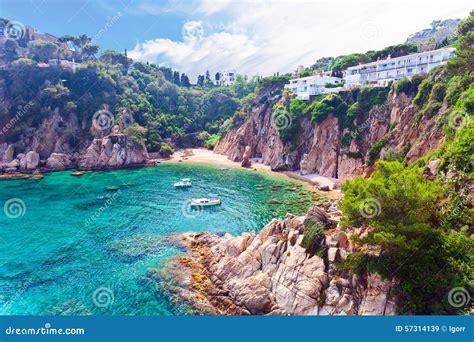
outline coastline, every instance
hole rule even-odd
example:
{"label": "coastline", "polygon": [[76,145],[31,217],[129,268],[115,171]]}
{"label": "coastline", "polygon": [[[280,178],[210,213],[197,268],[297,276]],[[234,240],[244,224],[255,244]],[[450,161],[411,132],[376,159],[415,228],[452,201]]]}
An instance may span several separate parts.
{"label": "coastline", "polygon": [[[341,191],[338,189],[333,189],[335,180],[331,178],[322,176],[315,174],[301,175],[296,171],[275,171],[271,170],[270,166],[252,160],[252,164],[250,168],[243,168],[240,163],[229,160],[225,155],[218,154],[210,150],[199,148],[191,148],[193,149],[180,150],[176,151],[170,158],[164,158],[159,160],[160,162],[185,163],[203,163],[243,169],[253,170],[277,177],[292,180],[309,187],[314,191],[318,193],[326,196],[332,199],[339,199],[341,196]],[[327,185],[330,190],[328,191],[321,191],[318,187],[322,185],[323,186]]]}
{"label": "coastline", "polygon": [[[239,162],[235,162],[230,160],[225,156],[203,148],[190,148],[176,151],[171,157],[167,158],[149,159],[144,163],[118,167],[118,169],[122,169],[146,167],[150,167],[154,166],[156,162],[165,163],[197,163],[210,164],[247,170],[261,172],[271,176],[293,181],[303,185],[309,188],[313,191],[330,199],[336,200],[341,198],[342,195],[340,189],[334,189],[336,179],[315,174],[300,175],[298,171],[273,171],[270,167],[255,160],[252,160],[252,165],[248,168],[243,168]],[[58,171],[85,172],[89,172],[114,169],[114,168],[83,169],[71,166],[54,169],[41,167],[33,170],[0,174],[0,180],[31,179],[42,179],[46,173]],[[321,185],[329,190],[324,191],[320,190]]]}

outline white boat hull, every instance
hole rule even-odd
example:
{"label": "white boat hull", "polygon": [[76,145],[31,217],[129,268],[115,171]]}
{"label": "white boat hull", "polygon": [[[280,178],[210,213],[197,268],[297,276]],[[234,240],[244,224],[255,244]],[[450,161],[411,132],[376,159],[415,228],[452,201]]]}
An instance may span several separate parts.
{"label": "white boat hull", "polygon": [[221,204],[221,200],[219,199],[191,199],[190,201],[190,205],[196,207],[203,207],[220,205]]}

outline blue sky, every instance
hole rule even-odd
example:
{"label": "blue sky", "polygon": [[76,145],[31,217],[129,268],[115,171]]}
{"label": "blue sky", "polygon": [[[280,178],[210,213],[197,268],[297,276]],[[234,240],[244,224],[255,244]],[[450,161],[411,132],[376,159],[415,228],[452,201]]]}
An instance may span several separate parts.
{"label": "blue sky", "polygon": [[473,6],[471,0],[393,0],[315,0],[271,1],[189,0],[185,1],[117,0],[0,0],[0,15],[58,36],[66,34],[77,35],[83,33],[95,38],[101,48],[122,51],[126,48],[133,59],[164,64],[188,73],[193,81],[196,75],[208,69],[213,73],[217,71],[231,70],[250,75],[270,75],[276,72],[289,72],[299,64],[310,65],[319,57],[332,56],[377,49],[390,45],[404,42],[409,34],[427,27],[433,19],[459,18],[466,17]]}

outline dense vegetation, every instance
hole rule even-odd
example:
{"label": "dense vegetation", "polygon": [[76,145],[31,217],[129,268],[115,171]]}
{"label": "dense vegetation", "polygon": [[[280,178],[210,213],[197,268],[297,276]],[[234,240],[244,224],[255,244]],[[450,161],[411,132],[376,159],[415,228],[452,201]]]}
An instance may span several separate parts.
{"label": "dense vegetation", "polygon": [[[248,80],[241,76],[237,77],[236,85],[225,87],[218,87],[209,82],[199,86],[191,86],[187,75],[157,65],[132,61],[124,54],[107,50],[97,57],[97,48],[91,45],[89,37],[83,35],[78,37],[65,36],[59,40],[73,44],[74,50],[67,49],[52,42],[32,41],[21,47],[15,41],[7,68],[1,70],[2,87],[7,100],[0,110],[0,122],[7,122],[13,118],[17,112],[17,108],[22,108],[31,103],[28,111],[23,112],[15,126],[0,138],[4,141],[15,141],[30,128],[38,127],[43,118],[56,109],[65,117],[76,115],[80,124],[86,127],[80,132],[71,133],[71,137],[79,141],[89,137],[93,114],[103,108],[107,108],[117,119],[124,110],[133,115],[136,125],[131,134],[145,142],[150,152],[160,151],[164,147],[163,152],[169,153],[169,143],[182,146],[214,146],[222,132],[223,123],[241,108],[255,90],[257,83],[255,79]],[[68,68],[43,64],[56,57],[82,61],[75,72]]]}
{"label": "dense vegetation", "polygon": [[342,77],[342,72],[349,67],[357,65],[360,63],[367,63],[386,58],[390,56],[393,58],[417,52],[417,46],[409,43],[405,43],[387,47],[381,50],[373,51],[369,51],[365,53],[355,53],[343,56],[339,56],[335,58],[331,57],[324,57],[317,60],[310,68],[305,70],[305,72],[312,70],[320,70],[327,71],[332,70],[333,76]]}
{"label": "dense vegetation", "polygon": [[[410,166],[397,161],[380,161],[375,164],[375,171],[368,180],[358,177],[343,184],[344,197],[341,203],[344,225],[360,226],[366,224],[372,227],[368,236],[354,241],[360,245],[372,246],[371,252],[351,254],[341,265],[344,270],[358,273],[377,272],[390,279],[395,277],[401,284],[396,288],[399,313],[430,314],[450,314],[470,311],[470,301],[459,307],[449,302],[450,290],[460,288],[469,293],[473,291],[474,236],[472,195],[471,190],[474,179],[474,126],[472,118],[474,114],[474,88],[473,84],[474,46],[474,13],[459,26],[459,37],[456,55],[446,66],[436,69],[425,80],[416,79],[399,81],[395,91],[416,94],[414,101],[420,108],[418,116],[437,117],[438,124],[443,126],[446,141],[439,149],[432,151]],[[436,175],[426,174],[427,162],[439,159]]]}
{"label": "dense vegetation", "polygon": [[364,122],[370,110],[375,106],[385,104],[390,87],[363,87],[350,90],[344,90],[337,93],[316,96],[312,101],[305,101],[295,98],[290,98],[288,94],[284,94],[285,102],[278,102],[274,106],[275,117],[286,115],[288,124],[279,129],[279,135],[283,142],[288,142],[295,143],[300,130],[301,118],[308,117],[316,125],[322,122],[331,114],[338,118],[339,127],[341,130],[348,128],[347,138],[343,140],[343,145],[348,145],[353,136],[357,138],[357,127],[356,123],[360,123]]}

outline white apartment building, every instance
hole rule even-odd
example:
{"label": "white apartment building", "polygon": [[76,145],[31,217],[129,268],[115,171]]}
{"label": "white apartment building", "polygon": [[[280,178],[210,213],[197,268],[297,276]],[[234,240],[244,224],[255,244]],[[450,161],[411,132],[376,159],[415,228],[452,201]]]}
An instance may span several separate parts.
{"label": "white apartment building", "polygon": [[215,84],[219,86],[227,86],[235,84],[236,78],[236,72],[234,71],[227,71],[223,72],[218,72],[215,77]]}
{"label": "white apartment building", "polygon": [[349,88],[366,85],[379,86],[387,86],[389,82],[408,77],[417,74],[427,73],[436,66],[446,63],[448,59],[454,56],[455,48],[443,48],[436,50],[429,51],[393,58],[389,58],[369,63],[351,67],[344,71],[345,88]]}
{"label": "white apartment building", "polygon": [[[303,100],[309,100],[311,96],[322,94],[338,92],[342,89],[342,83],[342,79],[337,77],[333,77],[322,74],[299,78],[291,79],[289,84],[285,84],[285,89],[289,89],[292,93],[296,94],[296,98]],[[329,84],[334,85],[341,85],[341,86],[337,87],[325,87]]]}

